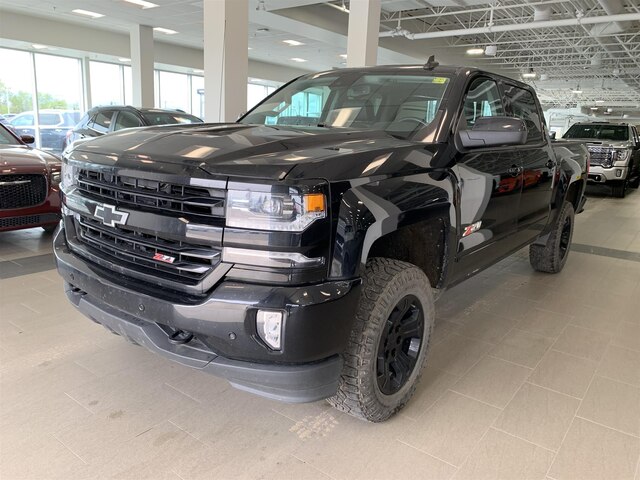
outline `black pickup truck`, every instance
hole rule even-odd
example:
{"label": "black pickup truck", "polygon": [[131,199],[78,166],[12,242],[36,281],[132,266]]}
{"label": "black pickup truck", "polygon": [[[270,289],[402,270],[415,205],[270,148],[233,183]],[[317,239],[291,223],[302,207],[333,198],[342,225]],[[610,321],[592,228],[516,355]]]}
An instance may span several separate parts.
{"label": "black pickup truck", "polygon": [[531,265],[538,271],[557,273],[564,267],[570,247],[575,214],[583,208],[588,153],[583,145],[571,143],[552,145],[534,91],[526,84],[478,70],[428,65],[336,70],[302,76],[279,89],[236,123],[154,127],[118,132],[80,145],[65,155],[63,170],[63,219],[54,241],[56,260],[69,300],[88,317],[129,340],[183,364],[227,378],[233,386],[281,401],[304,402],[327,398],[334,407],[371,421],[383,421],[403,407],[414,391],[426,361],[437,293],[462,281],[529,244]]}

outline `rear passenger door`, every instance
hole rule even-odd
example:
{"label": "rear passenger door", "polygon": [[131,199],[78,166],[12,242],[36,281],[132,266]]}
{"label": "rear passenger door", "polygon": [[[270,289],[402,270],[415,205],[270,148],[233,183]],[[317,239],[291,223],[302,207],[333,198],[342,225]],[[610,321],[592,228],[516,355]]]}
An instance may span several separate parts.
{"label": "rear passenger door", "polygon": [[[522,183],[522,172],[520,156],[513,147],[489,147],[465,149],[457,142],[456,165],[452,168],[458,179],[460,192],[459,231],[456,272],[455,277],[460,280],[493,263],[499,258],[508,254],[515,248],[514,238],[517,226],[517,219]],[[474,78],[467,87],[456,129],[456,140],[459,131],[472,128],[479,117],[506,115],[503,99],[496,79],[482,76]]]}
{"label": "rear passenger door", "polygon": [[534,95],[530,90],[508,83],[503,83],[506,107],[508,114],[524,121],[527,128],[527,140],[526,145],[514,147],[520,156],[523,170],[522,175],[522,191],[519,205],[517,222],[520,241],[525,242],[536,237],[544,227],[549,214],[553,187],[553,181],[556,165],[555,155],[547,139],[546,130],[539,106]]}

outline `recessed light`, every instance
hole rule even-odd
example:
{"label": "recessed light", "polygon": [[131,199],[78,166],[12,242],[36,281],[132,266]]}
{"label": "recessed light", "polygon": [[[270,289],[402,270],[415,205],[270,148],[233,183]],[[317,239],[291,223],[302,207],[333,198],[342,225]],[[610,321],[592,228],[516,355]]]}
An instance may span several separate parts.
{"label": "recessed light", "polygon": [[302,42],[300,42],[296,40],[283,40],[283,43],[286,43],[290,45],[291,46],[297,46],[306,45]]}
{"label": "recessed light", "polygon": [[289,59],[295,62],[300,62],[298,63],[307,62],[307,60],[305,59],[300,58],[296,57],[292,57],[294,58]]}
{"label": "recessed light", "polygon": [[80,15],[87,16],[95,19],[98,18],[104,17],[106,15],[98,13],[82,9],[75,9],[71,12]]}
{"label": "recessed light", "polygon": [[155,31],[169,35],[173,35],[178,33],[177,31],[170,29],[162,27],[156,27],[152,29]]}
{"label": "recessed light", "polygon": [[124,62],[129,62],[132,60],[129,58],[119,57],[121,58],[118,58],[119,61]]}
{"label": "recessed light", "polygon": [[32,44],[32,47],[35,49],[45,49],[50,48],[46,45],[38,44]]}
{"label": "recessed light", "polygon": [[480,55],[484,54],[484,49],[482,48],[470,48],[466,50],[466,53],[469,55]]}
{"label": "recessed light", "polygon": [[139,6],[143,9],[146,9],[158,7],[158,5],[154,3],[148,1],[142,0],[123,0],[126,2]]}

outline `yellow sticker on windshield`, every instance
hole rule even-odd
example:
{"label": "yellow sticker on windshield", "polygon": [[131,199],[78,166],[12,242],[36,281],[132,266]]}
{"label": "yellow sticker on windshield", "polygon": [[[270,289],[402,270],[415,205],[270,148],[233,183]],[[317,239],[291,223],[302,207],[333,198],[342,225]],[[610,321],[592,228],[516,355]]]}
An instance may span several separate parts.
{"label": "yellow sticker on windshield", "polygon": [[438,84],[442,84],[446,83],[448,79],[444,77],[435,77],[432,79],[432,83]]}

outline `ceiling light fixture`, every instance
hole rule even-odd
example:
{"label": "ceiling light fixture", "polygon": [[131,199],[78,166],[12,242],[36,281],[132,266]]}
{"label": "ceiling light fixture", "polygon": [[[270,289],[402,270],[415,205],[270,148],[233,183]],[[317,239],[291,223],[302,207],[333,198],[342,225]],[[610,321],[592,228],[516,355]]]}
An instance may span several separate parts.
{"label": "ceiling light fixture", "polygon": [[50,48],[46,45],[38,44],[32,44],[32,47],[35,49],[45,49]]}
{"label": "ceiling light fixture", "polygon": [[285,43],[291,46],[298,46],[305,45],[305,44],[299,41],[295,40],[283,40],[283,43]]}
{"label": "ceiling light fixture", "polygon": [[131,60],[130,58],[126,58],[122,57],[117,59],[120,61],[123,62],[130,62]]}
{"label": "ceiling light fixture", "polygon": [[596,100],[595,103],[604,103],[604,100]]}
{"label": "ceiling light fixture", "polygon": [[488,45],[485,49],[484,53],[486,56],[490,56],[495,57],[497,53],[497,46],[495,45]]}
{"label": "ceiling light fixture", "polygon": [[485,52],[483,48],[475,47],[465,50],[468,55],[481,55]]}
{"label": "ceiling light fixture", "polygon": [[340,54],[339,56],[344,59],[347,59],[347,54]]}
{"label": "ceiling light fixture", "polygon": [[590,107],[590,110],[595,111],[596,111],[600,108],[596,107]]}
{"label": "ceiling light fixture", "polygon": [[530,68],[528,72],[523,73],[522,76],[524,78],[536,78],[537,75],[533,68]]}
{"label": "ceiling light fixture", "polygon": [[307,62],[307,60],[305,59],[300,58],[296,57],[292,57],[294,58],[289,59],[295,62],[300,62],[298,63]]}
{"label": "ceiling light fixture", "polygon": [[583,93],[583,91],[578,88],[580,87],[575,88],[577,89],[572,90],[573,95],[574,94],[577,94],[578,95]]}
{"label": "ceiling light fixture", "polygon": [[142,8],[142,9],[146,9],[158,7],[158,5],[154,3],[148,1],[142,0],[124,0],[125,2],[133,4],[138,6]]}
{"label": "ceiling light fixture", "polygon": [[102,14],[82,9],[75,9],[71,12],[79,15],[86,16],[90,17],[94,19],[100,18],[105,16],[106,15]]}
{"label": "ceiling light fixture", "polygon": [[152,29],[155,31],[169,35],[173,35],[178,33],[177,31],[170,29],[162,27],[156,27]]}

